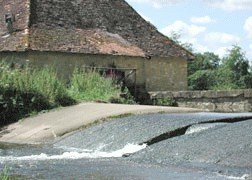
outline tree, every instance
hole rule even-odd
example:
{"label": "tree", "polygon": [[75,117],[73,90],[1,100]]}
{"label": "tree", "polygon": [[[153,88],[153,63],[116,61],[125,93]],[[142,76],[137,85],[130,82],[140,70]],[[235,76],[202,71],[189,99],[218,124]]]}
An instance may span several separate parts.
{"label": "tree", "polygon": [[211,70],[199,70],[195,72],[195,73],[188,77],[189,87],[190,90],[210,90],[213,85],[214,85],[215,81],[215,71]]}
{"label": "tree", "polygon": [[[233,47],[228,51],[228,55],[220,60],[219,56],[211,52],[199,53],[195,53],[195,60],[188,63],[188,76],[189,88],[192,90],[209,90],[213,89],[218,90],[237,89],[252,88],[252,68],[249,64],[249,62],[246,56],[241,47],[237,45],[233,45]],[[180,45],[190,52],[193,52],[192,44],[184,43],[180,42],[180,33],[172,32],[170,38],[176,43]]]}
{"label": "tree", "polygon": [[189,61],[188,68],[188,74],[189,76],[195,73],[199,70],[213,70],[218,68],[220,62],[220,58],[218,56],[211,52],[206,52],[204,53],[199,53],[195,54],[195,60],[190,62]]}
{"label": "tree", "polygon": [[228,55],[222,59],[222,63],[218,71],[219,71],[219,75],[217,81],[218,81],[218,85],[216,87],[220,88],[224,85],[228,83],[229,83],[230,87],[237,89],[251,88],[251,84],[248,82],[251,82],[252,74],[251,74],[249,62],[241,48],[240,46],[234,45],[229,51]]}
{"label": "tree", "polygon": [[181,46],[186,50],[192,53],[193,53],[194,49],[193,51],[193,45],[190,43],[184,43],[179,40],[181,37],[180,33],[173,31],[172,31],[170,36],[168,37],[177,44]]}

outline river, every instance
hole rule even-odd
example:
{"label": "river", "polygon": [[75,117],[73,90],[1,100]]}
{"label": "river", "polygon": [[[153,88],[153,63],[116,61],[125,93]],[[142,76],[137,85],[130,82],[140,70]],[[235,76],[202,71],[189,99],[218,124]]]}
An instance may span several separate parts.
{"label": "river", "polygon": [[246,179],[251,178],[252,173],[252,113],[234,113],[230,114],[218,113],[189,113],[187,114],[160,114],[140,115],[111,120],[77,132],[56,141],[52,143],[38,146],[22,145],[12,145],[2,144],[0,150],[0,167],[3,169],[6,165],[11,175],[20,179],[176,179]]}

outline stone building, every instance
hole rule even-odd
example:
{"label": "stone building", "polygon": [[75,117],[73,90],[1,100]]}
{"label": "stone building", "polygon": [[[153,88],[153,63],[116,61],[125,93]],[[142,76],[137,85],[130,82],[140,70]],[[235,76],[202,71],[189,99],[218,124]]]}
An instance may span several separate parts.
{"label": "stone building", "polygon": [[136,73],[134,78],[138,87],[142,87],[148,91],[187,90],[187,61],[193,59],[193,55],[157,31],[153,25],[146,21],[130,6],[123,0],[19,0],[0,0],[0,59],[10,62],[26,63],[28,60],[30,64],[37,66],[49,65],[54,64],[62,75],[67,76],[71,73],[74,67],[94,66],[99,67],[109,67],[112,65],[122,71],[125,76],[135,69]]}

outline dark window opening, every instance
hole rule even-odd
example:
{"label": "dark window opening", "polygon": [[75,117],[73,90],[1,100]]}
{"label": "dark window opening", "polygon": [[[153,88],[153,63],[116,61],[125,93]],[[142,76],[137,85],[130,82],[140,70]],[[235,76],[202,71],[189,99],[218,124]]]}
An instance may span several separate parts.
{"label": "dark window opening", "polygon": [[13,28],[13,23],[15,20],[14,15],[12,14],[5,14],[5,20],[8,32],[11,33],[14,31]]}

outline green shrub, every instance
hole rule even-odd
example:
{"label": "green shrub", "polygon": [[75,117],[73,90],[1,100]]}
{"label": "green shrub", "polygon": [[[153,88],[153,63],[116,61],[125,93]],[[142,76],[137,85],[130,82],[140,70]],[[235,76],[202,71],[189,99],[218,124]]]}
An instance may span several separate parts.
{"label": "green shrub", "polygon": [[9,175],[9,167],[8,169],[5,165],[4,169],[0,172],[0,179],[3,180],[10,180],[11,178]]}
{"label": "green shrub", "polygon": [[17,91],[31,93],[37,93],[42,95],[51,103],[57,105],[58,101],[60,101],[60,99],[68,96],[67,91],[65,86],[58,78],[55,70],[52,68],[45,67],[41,69],[32,69],[28,67],[20,68],[18,67],[10,68],[7,64],[4,63],[0,64],[0,80],[1,78],[0,86],[8,89],[12,89]]}
{"label": "green shrub", "polygon": [[211,70],[198,70],[193,74],[188,77],[189,89],[192,90],[207,90],[211,89],[213,85],[215,82],[215,71]]}
{"label": "green shrub", "polygon": [[36,112],[41,111],[46,109],[50,109],[53,107],[52,106],[48,100],[42,95],[36,92],[24,92],[16,90],[17,89],[5,88],[0,86],[0,109],[1,109],[0,113],[0,117],[1,121],[0,120],[0,125],[3,125],[14,122],[19,119],[33,112]]}
{"label": "green shrub", "polygon": [[100,76],[100,74],[94,71],[84,71],[76,69],[75,70],[71,79],[70,82],[69,94],[75,99],[79,100],[80,101],[91,101],[95,100],[108,101],[112,97],[118,96],[120,93],[120,89],[116,88],[113,84],[113,80],[111,79]]}
{"label": "green shrub", "polygon": [[216,80],[211,89],[216,90],[224,90],[241,89],[245,87],[243,86],[238,85],[238,82],[233,79],[234,73],[229,69],[222,67],[220,67],[216,72],[215,77],[216,75]]}
{"label": "green shrub", "polygon": [[31,114],[33,114],[43,110],[48,110],[57,107],[71,105],[83,101],[94,101],[98,100],[103,101],[110,101],[113,97],[119,99],[121,103],[134,103],[134,99],[127,90],[125,98],[120,97],[121,92],[120,88],[115,86],[112,79],[102,77],[99,73],[92,71],[86,72],[76,69],[71,78],[68,86],[59,79],[54,68],[45,67],[40,69],[27,67],[20,67],[14,64],[10,65],[4,63],[0,63],[0,126],[8,124],[16,121]]}
{"label": "green shrub", "polygon": [[109,100],[109,102],[117,104],[136,104],[135,98],[132,96],[128,88],[126,87],[122,92],[120,95],[121,96],[111,97]]}
{"label": "green shrub", "polygon": [[177,107],[178,105],[175,99],[171,97],[168,97],[164,98],[156,99],[153,101],[153,105],[164,106],[172,106]]}
{"label": "green shrub", "polygon": [[65,86],[57,77],[55,70],[52,68],[32,69],[28,67],[18,67],[14,65],[10,66],[5,63],[1,63],[0,66],[0,118],[1,120],[0,125],[4,125],[15,121],[26,116],[31,113],[38,112],[43,110],[47,110],[55,107],[69,105],[75,103],[75,100],[69,96],[67,90]]}

